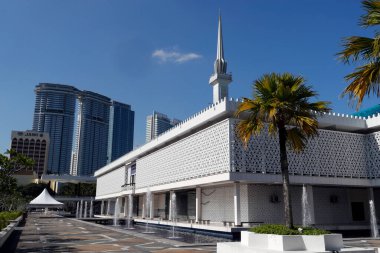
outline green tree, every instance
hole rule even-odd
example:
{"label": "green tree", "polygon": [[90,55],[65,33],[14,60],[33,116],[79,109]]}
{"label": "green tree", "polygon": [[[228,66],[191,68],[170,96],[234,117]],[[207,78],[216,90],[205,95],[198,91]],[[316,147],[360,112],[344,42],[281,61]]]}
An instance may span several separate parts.
{"label": "green tree", "polygon": [[0,210],[11,210],[17,208],[17,203],[19,203],[22,197],[17,188],[17,181],[12,175],[19,171],[23,169],[31,168],[35,162],[27,157],[12,150],[8,150],[4,155],[0,154],[0,206]]}
{"label": "green tree", "polygon": [[253,83],[253,99],[247,98],[243,98],[243,102],[237,108],[236,115],[242,118],[237,127],[237,134],[246,146],[251,139],[252,135],[259,135],[267,124],[269,135],[278,135],[280,151],[280,160],[283,188],[284,210],[285,223],[287,227],[292,228],[293,224],[291,202],[291,198],[289,190],[289,180],[287,150],[286,143],[295,151],[299,152],[303,150],[309,137],[317,136],[318,123],[317,115],[330,111],[329,102],[322,101],[312,102],[308,100],[318,96],[316,92],[312,90],[310,86],[306,86],[304,78],[300,76],[296,77],[288,73],[280,74],[273,73],[264,75]]}
{"label": "green tree", "polygon": [[[356,67],[354,72],[345,76],[346,81],[350,83],[348,85],[344,90],[342,95],[348,95],[351,102],[357,101],[357,109],[359,108],[365,96],[369,96],[373,92],[378,98],[380,95],[380,34],[375,31],[375,36],[372,38],[357,36],[348,37],[343,39],[343,50],[337,54],[340,60],[347,64],[355,62],[363,65]],[[364,27],[374,27],[380,24],[380,1],[370,0],[361,2],[366,12],[360,19],[359,24]]]}

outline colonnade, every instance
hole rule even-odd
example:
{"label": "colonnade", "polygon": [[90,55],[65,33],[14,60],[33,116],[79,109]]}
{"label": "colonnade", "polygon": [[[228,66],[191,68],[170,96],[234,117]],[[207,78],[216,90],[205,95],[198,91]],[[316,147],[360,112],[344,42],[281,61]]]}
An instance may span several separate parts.
{"label": "colonnade", "polygon": [[[76,209],[76,218],[92,218],[93,216],[93,200],[89,201],[85,201],[81,200],[77,202]],[[90,203],[89,205],[88,207],[88,203]],[[88,209],[89,206],[89,211]]]}

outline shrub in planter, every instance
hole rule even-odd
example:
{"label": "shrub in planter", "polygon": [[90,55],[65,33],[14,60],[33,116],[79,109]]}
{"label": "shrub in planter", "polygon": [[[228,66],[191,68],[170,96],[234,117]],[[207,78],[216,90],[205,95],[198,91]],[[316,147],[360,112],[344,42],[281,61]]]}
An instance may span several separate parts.
{"label": "shrub in planter", "polygon": [[266,234],[287,235],[318,235],[331,234],[328,231],[314,228],[306,227],[299,229],[299,227],[295,227],[294,229],[291,229],[283,225],[277,224],[265,224],[250,229],[249,231],[261,234]]}
{"label": "shrub in planter", "polygon": [[9,223],[9,220],[13,220],[20,216],[22,213],[23,212],[14,211],[12,212],[0,212],[0,230],[1,230],[6,227]]}

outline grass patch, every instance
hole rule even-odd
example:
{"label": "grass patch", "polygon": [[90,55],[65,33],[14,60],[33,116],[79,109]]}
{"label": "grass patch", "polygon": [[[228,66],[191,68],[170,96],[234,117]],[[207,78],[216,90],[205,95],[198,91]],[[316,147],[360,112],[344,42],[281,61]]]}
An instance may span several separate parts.
{"label": "grass patch", "polygon": [[[318,229],[309,227],[296,227],[293,229],[291,229],[283,225],[277,224],[265,224],[250,229],[249,231],[261,234],[266,234],[287,235],[317,235],[330,234],[330,232],[325,230]],[[301,228],[302,232],[298,229]]]}
{"label": "grass patch", "polygon": [[23,213],[18,211],[13,211],[11,212],[0,212],[0,230],[1,230],[7,226],[8,226],[9,222],[9,220],[13,220],[20,216]]}

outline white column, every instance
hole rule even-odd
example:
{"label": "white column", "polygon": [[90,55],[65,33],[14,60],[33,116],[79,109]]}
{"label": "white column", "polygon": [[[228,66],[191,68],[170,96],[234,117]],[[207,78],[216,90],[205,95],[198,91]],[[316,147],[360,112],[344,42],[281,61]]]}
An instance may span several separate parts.
{"label": "white column", "polygon": [[369,189],[368,187],[369,199],[370,200],[374,201],[374,192],[372,187],[370,187]]}
{"label": "white column", "polygon": [[80,207],[79,218],[82,218],[83,216],[83,200],[81,200],[80,203]]}
{"label": "white column", "polygon": [[85,201],[84,204],[85,204],[84,211],[84,218],[87,218],[87,211],[88,205],[88,201]]}
{"label": "white column", "polygon": [[200,221],[202,218],[201,212],[202,214],[201,204],[202,200],[201,189],[202,188],[198,187],[196,189],[196,203],[195,207],[196,211],[195,222],[200,222]]}
{"label": "white column", "polygon": [[172,195],[174,192],[175,191],[170,191],[169,196],[169,220],[172,220]]}
{"label": "white column", "polygon": [[102,200],[101,203],[101,209],[100,210],[102,216],[104,213],[104,200]]}
{"label": "white column", "polygon": [[235,182],[234,185],[234,220],[235,226],[240,226],[241,224],[241,214],[240,197],[240,184],[239,182]]}
{"label": "white column", "polygon": [[154,202],[155,204],[154,197],[155,197],[154,193],[151,193],[150,209],[150,213],[149,215],[150,219],[153,219],[154,217]]}
{"label": "white column", "polygon": [[128,213],[128,197],[124,197],[124,217],[127,217]]}
{"label": "white column", "polygon": [[110,215],[111,201],[111,199],[109,199],[107,205],[107,210],[106,215]]}
{"label": "white column", "polygon": [[316,224],[315,219],[314,201],[313,194],[313,186],[311,185],[307,185],[306,187],[308,200],[310,216],[310,220],[311,224]]}
{"label": "white column", "polygon": [[89,217],[92,218],[93,216],[93,201],[91,198],[90,205],[90,210]]}
{"label": "white column", "polygon": [[78,200],[76,207],[76,218],[79,218],[79,209],[80,203]]}
{"label": "white column", "polygon": [[145,202],[145,196],[147,195],[142,195],[142,218],[145,218],[146,216],[146,211],[145,204],[146,200]]}

